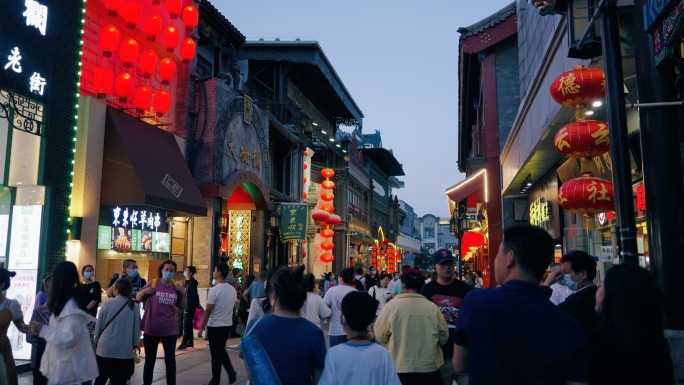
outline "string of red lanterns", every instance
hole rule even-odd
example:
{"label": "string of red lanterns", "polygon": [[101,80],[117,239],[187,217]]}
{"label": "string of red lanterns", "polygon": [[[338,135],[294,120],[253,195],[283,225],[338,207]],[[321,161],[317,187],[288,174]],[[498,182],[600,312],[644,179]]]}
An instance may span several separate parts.
{"label": "string of red lanterns", "polygon": [[[321,169],[321,175],[326,178],[322,185],[324,189],[320,194],[319,198],[327,203],[321,204],[321,210],[316,210],[329,214],[328,218],[324,221],[326,228],[321,230],[321,236],[326,240],[321,243],[321,248],[326,252],[320,256],[321,262],[328,263],[334,261],[334,257],[331,252],[334,248],[334,243],[330,240],[334,234],[334,230],[329,227],[341,223],[341,218],[337,215],[333,215],[334,207],[331,203],[335,197],[329,189],[325,189],[324,184],[329,187],[331,182],[334,188],[334,183],[328,179],[334,176],[334,170],[327,168]],[[324,215],[318,212],[319,216],[323,216]],[[312,216],[316,214],[316,211]]]}
{"label": "string of red lanterns", "polygon": [[[103,0],[108,16],[115,18],[120,15],[128,29],[141,28],[147,40],[153,43],[161,33],[161,43],[170,53],[179,47],[179,55],[185,64],[196,57],[196,42],[192,37],[188,36],[181,40],[180,29],[173,24],[163,27],[163,17],[157,12],[143,15],[143,5],[138,0]],[[154,90],[148,85],[136,85],[134,77],[131,72],[127,71],[115,75],[113,71],[99,65],[94,71],[93,85],[98,98],[104,99],[113,93],[122,104],[131,101],[140,114],[152,107],[157,116],[162,116],[170,110],[172,96],[168,90]],[[176,62],[168,56],[160,61],[155,50],[149,49],[139,55],[140,46],[136,39],[122,36],[121,31],[113,24],[107,24],[100,29],[98,43],[104,57],[112,57],[113,53],[118,51],[118,57],[126,68],[131,68],[137,63],[143,78],[148,79],[157,72],[163,85],[168,85],[176,78],[177,70]],[[166,8],[170,18],[175,21],[180,15],[182,23],[188,34],[198,25],[199,15],[197,7],[190,5],[183,7],[182,0],[165,0]],[[160,5],[160,0],[152,0],[152,5]]]}

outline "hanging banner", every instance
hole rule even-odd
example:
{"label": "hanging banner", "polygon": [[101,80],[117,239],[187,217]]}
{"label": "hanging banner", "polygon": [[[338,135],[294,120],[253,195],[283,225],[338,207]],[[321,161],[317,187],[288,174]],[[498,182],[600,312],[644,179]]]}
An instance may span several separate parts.
{"label": "hanging banner", "polygon": [[282,241],[295,240],[305,240],[306,236],[307,214],[307,210],[308,208],[306,203],[293,203],[291,204],[280,204],[280,238]]}

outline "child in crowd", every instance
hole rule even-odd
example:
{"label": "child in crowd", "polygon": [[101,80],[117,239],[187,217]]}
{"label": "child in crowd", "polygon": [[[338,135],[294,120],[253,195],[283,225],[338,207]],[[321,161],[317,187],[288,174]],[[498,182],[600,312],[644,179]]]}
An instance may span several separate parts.
{"label": "child in crowd", "polygon": [[366,385],[401,385],[391,355],[383,346],[369,341],[367,331],[368,327],[373,320],[379,303],[366,293],[359,291],[353,291],[344,296],[341,305],[341,322],[347,337],[347,342],[333,347],[328,351],[325,361],[325,367],[319,385],[348,384],[358,382],[358,378],[363,378]]}

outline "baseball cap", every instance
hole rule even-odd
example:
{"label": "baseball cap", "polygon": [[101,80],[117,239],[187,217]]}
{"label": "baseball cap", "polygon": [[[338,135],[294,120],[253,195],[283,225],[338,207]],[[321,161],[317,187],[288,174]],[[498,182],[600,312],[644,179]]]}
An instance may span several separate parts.
{"label": "baseball cap", "polygon": [[453,255],[451,251],[447,249],[440,249],[433,254],[433,264],[440,264],[446,261],[451,260],[449,261],[454,261],[454,259]]}

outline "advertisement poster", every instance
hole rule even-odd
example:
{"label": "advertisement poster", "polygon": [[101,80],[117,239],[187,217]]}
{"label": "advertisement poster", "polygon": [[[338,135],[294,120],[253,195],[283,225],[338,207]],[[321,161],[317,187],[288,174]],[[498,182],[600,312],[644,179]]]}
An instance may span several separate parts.
{"label": "advertisement poster", "polygon": [[[37,270],[15,270],[17,274],[11,281],[11,285],[6,294],[7,298],[18,301],[24,316],[24,322],[28,324],[32,315],[37,286]],[[14,358],[24,360],[30,360],[32,345],[26,342],[26,335],[18,331],[12,322],[7,333],[11,345]]]}
{"label": "advertisement poster", "polygon": [[107,226],[98,226],[98,231],[97,250],[110,250],[112,247],[112,232],[111,227]]}
{"label": "advertisement poster", "polygon": [[43,206],[39,205],[14,205],[12,212],[12,219],[10,249],[9,260],[7,266],[7,270],[37,270],[38,266],[42,212]]}
{"label": "advertisement poster", "polygon": [[142,251],[151,251],[153,250],[152,245],[153,247],[153,232],[149,231],[142,231],[142,238],[140,241],[140,246]]}
{"label": "advertisement poster", "polygon": [[112,231],[113,249],[118,250],[130,251],[132,248],[131,230],[126,228],[118,227],[113,227]]}
{"label": "advertisement poster", "polygon": [[168,233],[154,232],[153,252],[169,253],[169,246],[170,238]]}

